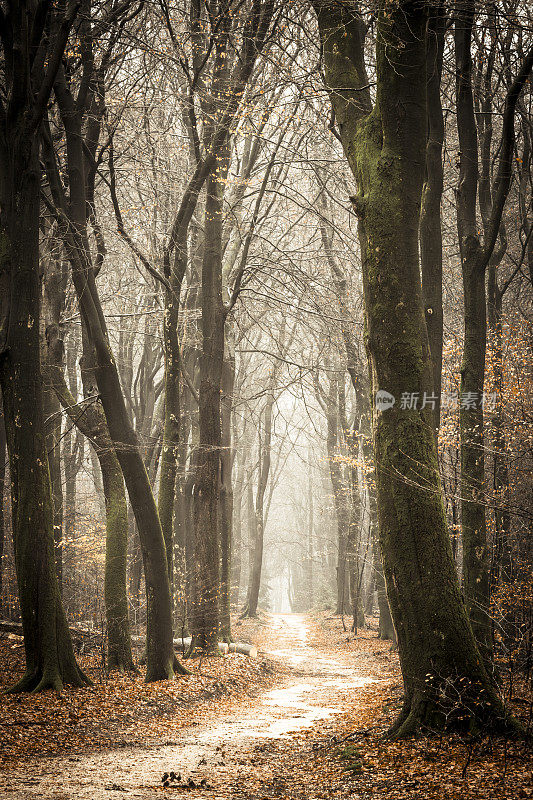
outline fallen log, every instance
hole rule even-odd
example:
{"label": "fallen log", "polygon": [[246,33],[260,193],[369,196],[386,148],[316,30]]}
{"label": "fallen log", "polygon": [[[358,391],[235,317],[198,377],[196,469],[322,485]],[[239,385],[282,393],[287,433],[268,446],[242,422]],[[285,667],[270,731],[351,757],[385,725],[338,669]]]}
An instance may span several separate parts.
{"label": "fallen log", "polygon": [[[229,645],[225,642],[219,642],[218,645],[220,652],[225,655],[231,652],[242,654],[253,658],[257,658],[257,647],[246,643],[230,643]],[[186,637],[173,640],[174,648],[181,653],[187,653],[191,646],[191,637]],[[146,637],[140,636],[131,636],[132,643],[141,648],[145,646]],[[140,664],[146,664],[146,655],[144,654],[140,660]]]}
{"label": "fallen log", "polygon": [[243,643],[229,643],[229,653],[234,652],[243,654],[253,658],[257,658],[257,649],[254,645]]}
{"label": "fallen log", "polygon": [[[257,648],[253,645],[239,642],[227,644],[226,642],[219,642],[218,645],[220,651],[224,654],[233,652],[243,654],[253,658],[257,658]],[[192,640],[191,637],[180,638],[174,640],[174,647],[181,652],[186,652],[190,649]]]}
{"label": "fallen log", "polygon": [[16,634],[22,636],[22,624],[9,621],[0,620],[0,631],[8,633]]}
{"label": "fallen log", "polygon": [[[86,639],[97,640],[101,639],[101,632],[77,627],[70,627],[69,630],[74,640],[88,640]],[[22,623],[19,623],[6,620],[0,620],[0,632],[9,633],[23,637],[23,630]]]}
{"label": "fallen log", "polygon": [[[233,652],[246,655],[252,658],[257,658],[257,648],[253,645],[240,642],[232,642],[229,644],[225,642],[219,642],[218,646],[221,653],[225,654]],[[77,627],[70,627],[70,631],[72,636],[75,640],[82,641],[89,639],[96,640],[100,639],[102,633]],[[0,632],[10,633],[22,637],[23,633],[22,624],[15,622],[4,620],[0,620]],[[181,652],[186,652],[190,649],[191,643],[191,637],[180,638],[173,639],[174,647]],[[144,644],[146,637],[132,636],[132,642],[139,644]]]}

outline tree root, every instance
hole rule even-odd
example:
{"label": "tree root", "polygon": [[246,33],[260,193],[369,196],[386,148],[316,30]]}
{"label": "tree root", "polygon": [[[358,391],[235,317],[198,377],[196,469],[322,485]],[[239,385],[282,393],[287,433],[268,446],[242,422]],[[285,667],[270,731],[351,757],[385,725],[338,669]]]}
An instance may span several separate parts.
{"label": "tree root", "polygon": [[144,683],[149,683],[167,680],[171,680],[174,678],[173,659],[172,656],[166,663],[147,667]]}
{"label": "tree root", "polygon": [[190,675],[191,671],[174,655],[173,667],[175,675]]}
{"label": "tree root", "polygon": [[122,659],[115,658],[111,659],[108,658],[108,669],[110,672],[115,671],[119,672],[122,675],[129,673],[130,674],[137,675],[141,674],[139,670],[132,661],[126,661]]}
{"label": "tree root", "polygon": [[77,688],[81,688],[85,686],[92,685],[92,681],[83,672],[80,668],[76,666],[75,674],[72,674],[67,677],[62,677],[59,668],[53,670],[52,668],[43,670],[39,668],[26,672],[21,679],[12,686],[7,688],[4,693],[9,694],[16,694],[28,692],[35,694],[50,689],[60,693],[66,684]]}
{"label": "tree root", "polygon": [[442,700],[438,703],[429,693],[412,699],[410,703],[406,701],[398,716],[386,733],[385,738],[395,740],[410,737],[422,732],[455,732],[472,735],[502,735],[519,738],[525,737],[526,731],[503,705],[496,695],[488,697],[486,701],[480,702],[479,697],[467,696],[445,709]]}

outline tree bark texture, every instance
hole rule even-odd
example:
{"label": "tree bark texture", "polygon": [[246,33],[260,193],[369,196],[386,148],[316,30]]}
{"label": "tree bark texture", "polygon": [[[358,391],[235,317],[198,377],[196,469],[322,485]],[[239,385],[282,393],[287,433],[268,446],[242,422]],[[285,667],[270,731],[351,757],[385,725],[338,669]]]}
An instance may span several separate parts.
{"label": "tree bark texture", "polygon": [[222,296],[222,207],[223,183],[214,172],[208,179],[205,212],[205,239],[202,269],[202,350],[200,358],[199,425],[199,441],[194,481],[193,507],[195,534],[194,566],[195,570],[195,595],[190,615],[192,630],[198,645],[209,652],[218,653],[220,573],[220,520],[219,516],[221,431],[221,385],[224,354],[224,310]]}
{"label": "tree bark texture", "polygon": [[170,288],[165,290],[165,306],[163,326],[164,334],[164,415],[163,437],[160,465],[160,476],[158,502],[158,509],[166,550],[169,581],[173,600],[174,590],[174,537],[173,533],[174,521],[174,505],[180,442],[180,424],[181,420],[180,397],[180,358],[178,332],[178,318],[181,288],[187,262],[187,229],[184,229],[176,248],[172,268],[170,264],[170,255],[165,253],[165,276],[169,282]]}
{"label": "tree bark texture", "polygon": [[398,637],[405,692],[403,709],[394,729],[395,735],[407,735],[423,723],[436,727],[494,722],[500,724],[504,713],[486,672],[461,599],[446,526],[431,409],[402,407],[402,394],[433,392],[432,370],[419,271],[418,232],[427,144],[426,63],[427,8],[419,3],[401,2],[394,8],[381,4],[378,19],[377,44],[377,97],[372,109],[364,60],[364,27],[355,6],[345,8],[319,2],[315,4],[324,51],[325,76],[345,153],[358,185],[358,194],[352,201],[358,217],[363,261],[363,281],[368,343],[375,391],[385,390],[397,398],[393,407],[374,413],[373,428],[380,540],[389,599]]}
{"label": "tree bark texture", "polygon": [[[103,410],[95,400],[88,400],[83,404],[77,404],[65,381],[61,363],[49,368],[49,381],[70,420],[88,439],[96,454],[101,471],[106,513],[106,540],[104,582],[104,591],[108,647],[108,668],[122,671],[134,669],[130,638],[127,595],[127,552],[128,518],[126,496],[122,472],[109,435]],[[84,357],[83,373],[85,385],[92,383],[87,378],[87,364]]]}
{"label": "tree bark texture", "polygon": [[5,534],[6,510],[4,503],[6,484],[6,463],[7,453],[2,394],[0,388],[0,612],[1,614],[3,579],[3,561]]}
{"label": "tree bark texture", "polygon": [[272,416],[275,399],[273,392],[274,376],[276,371],[273,367],[270,387],[264,411],[264,433],[259,432],[259,471],[255,502],[255,537],[251,563],[247,602],[245,616],[252,617],[257,616],[263,561],[265,515],[264,506],[264,500],[270,472],[271,456]]}
{"label": "tree bark texture", "polygon": [[233,488],[232,479],[233,456],[232,447],[232,420],[233,396],[235,377],[235,361],[234,354],[228,352],[225,357],[222,372],[221,425],[221,462],[220,485],[220,529],[221,541],[220,634],[223,641],[230,641],[231,637],[230,613],[232,570],[231,572],[232,558]]}
{"label": "tree bark texture", "polygon": [[348,499],[348,489],[343,480],[342,470],[339,459],[338,444],[339,433],[338,428],[338,378],[336,374],[331,374],[328,393],[326,401],[327,439],[326,440],[329,470],[333,494],[337,523],[336,601],[336,614],[344,614],[347,608],[346,598],[349,587],[349,581],[347,577],[347,541],[350,518]]}
{"label": "tree bark texture", "polygon": [[[53,689],[60,690],[64,684],[82,685],[88,682],[75,661],[70,635],[61,602],[55,569],[53,508],[44,430],[39,333],[40,303],[39,258],[39,201],[40,183],[39,138],[28,122],[32,115],[33,96],[24,74],[13,76],[18,84],[12,88],[19,102],[2,120],[0,135],[0,305],[0,376],[11,478],[14,551],[26,655],[26,673],[13,691]],[[26,43],[19,54],[21,62],[29,64],[28,39],[24,39],[25,27],[32,18],[18,3],[13,13],[17,40],[21,35]]]}
{"label": "tree bark texture", "polygon": [[425,177],[422,195],[420,219],[420,254],[423,303],[433,370],[433,388],[435,397],[434,418],[435,430],[439,428],[440,418],[443,332],[442,279],[442,249],[441,206],[443,187],[443,162],[444,120],[441,99],[441,82],[446,16],[443,4],[439,2],[431,10],[428,24],[427,47],[427,135]]}

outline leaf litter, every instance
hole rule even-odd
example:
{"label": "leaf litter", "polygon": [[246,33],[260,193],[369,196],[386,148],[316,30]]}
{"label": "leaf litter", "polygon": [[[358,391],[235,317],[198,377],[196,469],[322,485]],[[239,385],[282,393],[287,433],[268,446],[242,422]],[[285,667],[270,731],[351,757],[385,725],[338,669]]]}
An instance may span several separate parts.
{"label": "leaf litter", "polygon": [[[329,797],[350,800],[410,800],[416,798],[455,800],[533,798],[533,762],[526,743],[499,739],[473,741],[467,737],[425,735],[412,740],[392,742],[382,737],[401,706],[401,678],[398,660],[389,643],[378,640],[375,621],[356,637],[344,631],[340,618],[324,613],[312,615],[265,615],[258,621],[235,622],[235,636],[252,638],[261,652],[257,660],[236,654],[192,663],[193,675],[170,682],[146,685],[140,677],[102,676],[88,689],[2,699],[0,747],[5,772],[0,777],[0,795],[19,800],[76,798],[82,800],[189,797],[207,800],[230,797],[245,800],[324,800]],[[14,652],[0,652],[0,672],[4,685],[14,677]],[[531,707],[523,702],[516,711],[525,715]]]}

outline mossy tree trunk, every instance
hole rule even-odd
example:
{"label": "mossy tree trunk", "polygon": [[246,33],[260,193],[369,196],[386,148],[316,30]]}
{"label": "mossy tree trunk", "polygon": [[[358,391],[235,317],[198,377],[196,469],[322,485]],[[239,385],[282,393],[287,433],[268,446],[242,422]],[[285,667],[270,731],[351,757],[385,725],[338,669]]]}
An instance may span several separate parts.
{"label": "mossy tree trunk", "polygon": [[[49,340],[49,347],[58,354],[53,360],[53,366],[49,366],[47,377],[51,386],[69,419],[89,441],[94,449],[100,466],[105,501],[106,539],[104,581],[104,590],[108,646],[108,668],[122,671],[134,669],[130,638],[126,584],[127,576],[127,550],[128,518],[126,496],[122,472],[109,435],[103,410],[92,398],[85,403],[77,404],[65,381],[62,364],[62,341],[57,337]],[[93,386],[91,362],[86,353],[82,360],[82,376],[84,387]]]}
{"label": "mossy tree trunk", "polygon": [[368,344],[375,392],[384,389],[396,398],[395,406],[374,413],[373,428],[380,540],[389,599],[397,633],[404,684],[404,707],[392,731],[405,736],[425,724],[435,727],[503,725],[504,712],[486,672],[461,598],[446,527],[431,408],[411,408],[400,402],[403,394],[433,392],[432,370],[420,279],[418,232],[426,150],[426,36],[427,8],[422,4],[404,1],[392,6],[380,3],[377,36],[377,99],[372,109],[364,60],[364,26],[355,5],[338,6],[325,2],[315,2],[323,48],[325,76],[344,150],[358,185],[358,194],[352,201],[358,217],[363,263],[363,281]]}

